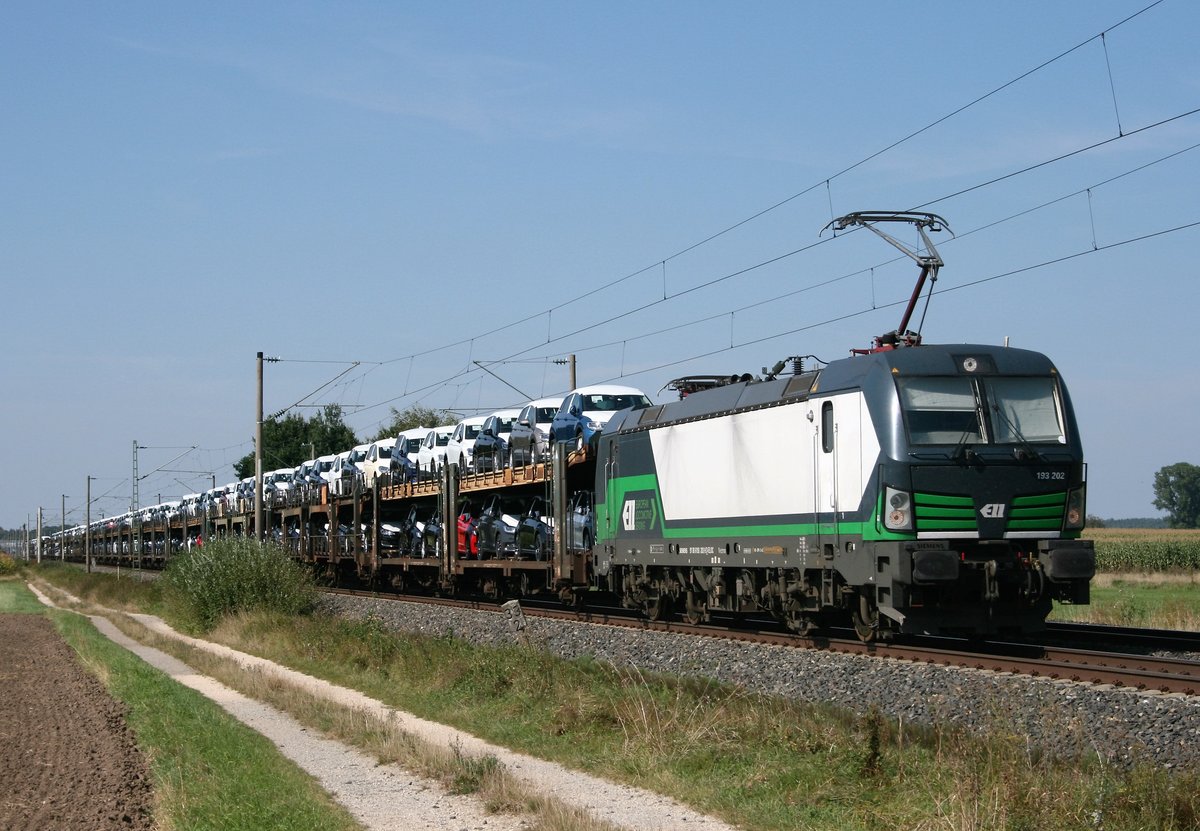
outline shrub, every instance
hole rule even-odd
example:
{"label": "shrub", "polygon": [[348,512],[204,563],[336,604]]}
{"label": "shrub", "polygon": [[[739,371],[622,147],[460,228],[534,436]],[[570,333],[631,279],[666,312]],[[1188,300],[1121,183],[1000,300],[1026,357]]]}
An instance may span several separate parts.
{"label": "shrub", "polygon": [[12,556],[0,551],[0,576],[6,576],[16,573],[17,569],[17,563]]}
{"label": "shrub", "polygon": [[294,615],[309,610],[316,595],[310,575],[278,545],[238,537],[211,541],[172,559],[162,578],[164,599],[169,612],[187,627],[200,632],[210,631],[225,616],[255,609]]}

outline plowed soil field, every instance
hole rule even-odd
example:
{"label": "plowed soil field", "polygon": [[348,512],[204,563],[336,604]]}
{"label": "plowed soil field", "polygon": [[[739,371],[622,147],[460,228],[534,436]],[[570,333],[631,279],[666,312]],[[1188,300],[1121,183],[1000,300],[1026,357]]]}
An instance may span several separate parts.
{"label": "plowed soil field", "polygon": [[124,709],[82,665],[47,618],[29,614],[0,614],[0,829],[11,831],[82,831],[86,829],[152,829],[153,793],[148,765],[124,719]]}

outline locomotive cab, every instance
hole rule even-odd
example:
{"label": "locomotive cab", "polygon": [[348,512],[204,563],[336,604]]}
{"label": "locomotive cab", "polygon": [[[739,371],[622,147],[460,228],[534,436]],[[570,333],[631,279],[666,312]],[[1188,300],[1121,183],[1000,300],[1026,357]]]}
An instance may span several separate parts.
{"label": "locomotive cab", "polygon": [[869,611],[888,618],[882,628],[910,632],[957,632],[984,634],[1006,630],[1027,631],[1042,628],[1054,600],[1086,604],[1095,563],[1091,541],[1079,540],[1085,517],[1085,467],[1069,398],[1056,369],[1045,356],[1023,350],[984,346],[926,346],[873,355],[881,371],[873,387],[875,405],[899,417],[879,420],[880,448],[874,528],[867,535],[875,552],[876,584]]}

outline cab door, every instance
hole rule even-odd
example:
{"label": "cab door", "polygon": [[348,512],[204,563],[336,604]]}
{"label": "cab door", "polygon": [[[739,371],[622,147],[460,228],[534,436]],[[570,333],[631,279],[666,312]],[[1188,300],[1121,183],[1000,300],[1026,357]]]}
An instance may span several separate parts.
{"label": "cab door", "polygon": [[834,400],[824,400],[816,410],[814,442],[814,479],[815,507],[818,541],[823,550],[827,551],[826,546],[832,546],[835,551],[841,545],[837,520],[838,510],[837,421]]}

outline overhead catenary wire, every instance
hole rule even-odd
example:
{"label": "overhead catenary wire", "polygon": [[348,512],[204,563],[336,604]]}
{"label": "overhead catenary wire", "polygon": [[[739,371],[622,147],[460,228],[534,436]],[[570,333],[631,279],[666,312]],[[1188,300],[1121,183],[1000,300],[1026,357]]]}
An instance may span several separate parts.
{"label": "overhead catenary wire", "polygon": [[[641,275],[654,268],[661,268],[663,284],[663,295],[662,302],[696,292],[703,288],[721,282],[806,251],[829,240],[824,240],[811,246],[805,246],[730,274],[721,276],[704,284],[683,288],[673,296],[667,293],[666,271],[667,263],[701,246],[735,230],[809,193],[816,187],[825,185],[828,193],[829,182],[838,178],[863,165],[975,105],[1085,46],[1097,38],[1101,39],[1105,52],[1105,61],[1108,62],[1108,44],[1102,35],[1117,28],[1160,4],[1161,0],[1150,4],[1100,33],[1081,42],[961,107],[930,123],[838,172],[823,178],[819,182],[727,227],[692,244],[683,248],[667,257],[659,259],[651,265],[622,277],[603,286],[598,287],[543,312],[528,316],[520,320],[456,342],[387,361],[373,362],[371,368],[356,376],[360,390],[360,399],[365,386],[366,376],[376,368],[389,362],[408,359],[410,363],[408,369],[410,378],[416,357],[425,356],[471,343],[472,354],[475,348],[474,341],[495,333],[512,328],[530,320],[535,320],[543,314],[547,316],[548,328],[546,342],[514,354],[519,355],[526,354],[533,349],[542,348],[554,345],[605,325],[630,316],[658,305],[653,303],[623,312],[618,316],[602,322],[555,337],[549,329],[549,324],[554,311],[592,296],[605,289]],[[471,377],[471,373],[458,373],[445,379],[411,389],[407,380],[404,385],[402,394],[386,401],[361,407],[359,412],[401,400],[425,400],[437,394],[439,390],[452,388],[456,390],[454,397],[456,403],[464,395],[471,384],[479,384],[480,378],[478,373],[474,373],[474,379],[463,382],[465,377]],[[624,357],[624,346],[635,341],[718,317],[729,315],[732,319],[733,315],[746,309],[772,302],[777,298],[772,298],[732,310],[724,309],[713,315],[707,316],[691,323],[677,323],[666,329],[659,329],[654,332],[624,336],[608,345],[622,345],[622,373],[621,377],[625,376]],[[302,406],[302,402],[318,394],[340,378],[363,367],[351,366],[329,382],[291,406]],[[1035,165],[977,185],[968,190],[975,190],[1033,170],[1040,166]],[[1109,69],[1109,84],[1113,97],[1114,111],[1116,111],[1116,95],[1110,64]],[[589,346],[572,347],[573,352],[604,348],[604,344]],[[1009,220],[1009,219],[1005,218],[975,229],[975,233]],[[1097,246],[1093,231],[1092,248],[1098,252],[1113,247],[1112,245]],[[1101,146],[1117,139],[1108,139],[1104,141],[1079,150],[1075,153]],[[1117,116],[1118,139],[1125,136],[1118,111]],[[779,296],[786,297],[805,291],[811,291],[812,287],[805,287]],[[293,361],[297,363],[343,363],[334,361]],[[861,270],[833,279],[847,279],[853,275],[862,274]],[[681,282],[673,270],[671,284],[677,285]],[[965,190],[938,199],[949,199],[969,191]],[[348,388],[353,379],[347,379],[341,386]],[[739,348],[755,341],[748,341],[733,348]],[[1174,117],[1178,118],[1197,112],[1193,111]],[[1054,202],[1058,202],[1071,196],[1058,197]],[[1037,207],[1027,209],[1024,213],[1040,209]],[[1145,130],[1157,125],[1148,125],[1140,129]],[[934,200],[923,204],[934,204],[939,200]],[[782,333],[773,337],[780,337],[791,333]],[[893,304],[884,304],[881,308],[887,308]],[[245,447],[244,443],[230,447]],[[853,313],[849,316],[857,316],[862,311]],[[872,299],[872,308],[876,308],[874,299]],[[1041,165],[1050,163],[1055,160],[1048,160]],[[1055,260],[1048,263],[1059,262],[1063,260]],[[456,384],[450,383],[452,381],[461,382]],[[368,362],[356,362],[364,365]],[[1163,233],[1170,233],[1169,229]],[[529,362],[536,362],[535,358]],[[1062,156],[1057,159],[1067,158]]]}
{"label": "overhead catenary wire", "polygon": [[[1193,229],[1200,228],[1200,219],[1093,248],[1086,249],[964,283],[939,289],[933,294],[940,295],[1008,278],[1090,255],[1096,254],[1170,234]],[[725,347],[640,369],[636,372],[606,378],[598,383],[607,383],[717,355],[747,346],[756,345],[868,314],[876,310],[901,306],[907,303],[908,299],[900,299],[875,308],[863,308],[844,314],[828,318],[798,327],[748,340],[731,347]]]}
{"label": "overhead catenary wire", "polygon": [[[743,275],[831,242],[835,238],[827,237],[676,292],[664,300],[656,298],[639,305],[552,338],[548,342],[535,344],[501,357],[497,361],[508,362],[535,350],[610,324],[673,300]],[[928,207],[967,192],[989,186],[1103,146],[1174,122],[1200,112],[1199,107],[1127,132],[1123,135],[1096,142],[1019,169],[919,205],[915,209]],[[1108,178],[1089,186],[1094,189],[1195,149],[1199,145],[1194,144]],[[1011,216],[959,234],[959,239],[1088,191],[1084,188],[1017,213]],[[789,297],[811,289],[806,286],[736,310],[740,311]],[[613,341],[607,345],[639,339],[683,327],[678,325],[664,329],[658,327],[647,335],[629,336]],[[462,374],[457,374],[418,388],[417,392],[425,392]],[[864,273],[861,269],[817,284],[821,286]],[[362,407],[366,410],[392,403],[406,397],[402,395]],[[726,316],[730,310],[723,310],[694,322],[701,322]],[[897,257],[875,264],[876,268],[904,258]],[[575,353],[599,347],[573,346]]]}
{"label": "overhead catenary wire", "polygon": [[[831,182],[842,177],[936,127],[973,108],[1003,91],[1042,71],[1109,33],[1122,27],[1161,4],[1163,0],[1154,1],[1092,35],[933,120],[829,175],[825,176],[796,192],[669,255],[559,303],[554,307],[531,314],[509,323],[494,327],[481,333],[436,347],[380,361],[384,364],[427,355],[464,345],[523,324],[580,302],[613,287],[664,266],[669,262],[695,250],[779,209],[823,186],[827,188]],[[950,198],[967,191],[941,198]]]}

